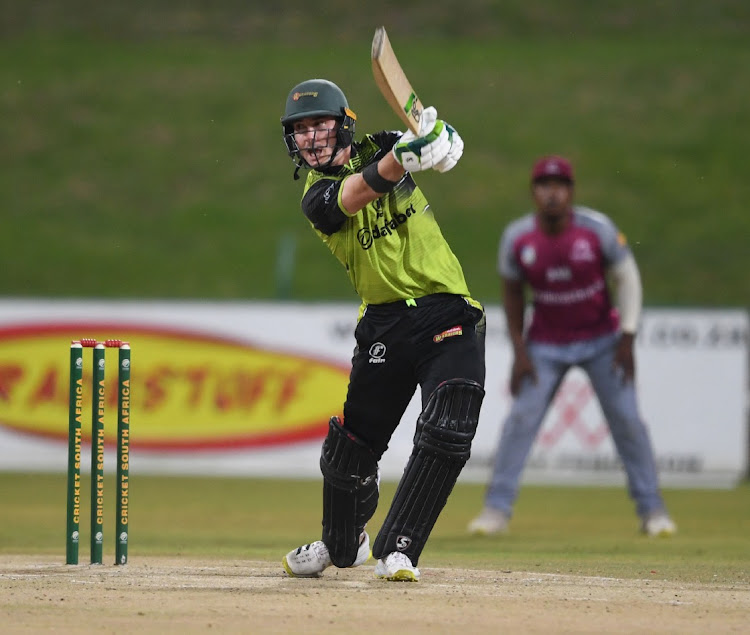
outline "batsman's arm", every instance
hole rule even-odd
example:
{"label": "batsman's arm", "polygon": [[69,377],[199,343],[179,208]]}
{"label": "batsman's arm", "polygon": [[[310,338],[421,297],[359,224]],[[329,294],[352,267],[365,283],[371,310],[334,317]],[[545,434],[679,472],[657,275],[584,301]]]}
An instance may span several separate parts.
{"label": "batsman's arm", "polygon": [[342,183],[341,204],[349,215],[356,214],[369,203],[379,198],[393,188],[403,177],[405,173],[404,167],[399,164],[392,153],[388,152],[382,159],[367,166],[362,172],[347,177]]}
{"label": "batsman's arm", "polygon": [[438,165],[448,154],[451,148],[452,129],[441,120],[437,119],[437,111],[431,107],[424,110],[419,135],[409,131],[403,134],[388,153],[377,162],[366,166],[362,172],[346,178],[342,184],[341,203],[348,214],[355,214],[365,206],[391,190],[402,178],[406,170],[413,172],[430,169]]}

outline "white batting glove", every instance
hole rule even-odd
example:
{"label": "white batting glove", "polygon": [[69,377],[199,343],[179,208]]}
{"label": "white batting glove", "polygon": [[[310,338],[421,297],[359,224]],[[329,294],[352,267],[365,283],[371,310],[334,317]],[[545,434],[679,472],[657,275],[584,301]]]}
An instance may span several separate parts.
{"label": "white batting glove", "polygon": [[405,132],[395,146],[392,151],[397,162],[410,172],[416,172],[432,168],[446,157],[450,149],[451,145],[449,134],[444,122],[437,119],[437,111],[432,107],[424,109],[420,126],[420,134],[416,135],[410,131]]}
{"label": "white batting glove", "polygon": [[462,139],[455,129],[451,125],[446,123],[445,125],[449,135],[450,144],[450,148],[446,156],[439,162],[432,167],[437,171],[443,173],[449,171],[457,164],[463,153],[464,147],[464,143]]}

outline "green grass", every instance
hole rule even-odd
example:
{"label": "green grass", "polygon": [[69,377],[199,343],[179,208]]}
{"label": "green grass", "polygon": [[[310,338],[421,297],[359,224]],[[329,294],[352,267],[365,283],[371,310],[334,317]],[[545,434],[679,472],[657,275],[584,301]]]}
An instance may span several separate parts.
{"label": "green grass", "polygon": [[[625,492],[618,488],[583,488],[523,487],[510,535],[490,538],[468,537],[464,528],[481,506],[483,487],[471,484],[458,484],[433,533],[420,563],[423,567],[449,566],[625,578],[654,578],[688,582],[750,584],[750,486],[746,483],[733,490],[667,490],[664,495],[680,530],[672,539],[649,539],[637,533],[637,522]],[[321,484],[315,481],[226,478],[193,478],[134,476],[131,481],[129,555],[132,560],[149,555],[278,560],[288,549],[319,537]],[[32,474],[0,473],[4,522],[0,527],[0,554],[44,554],[64,559],[65,476],[61,474]],[[113,482],[107,480],[105,492],[105,563],[114,559],[114,534]],[[393,483],[384,483],[381,493],[381,504],[369,527],[374,534],[381,524],[395,488]],[[88,558],[88,497],[84,497],[80,554],[82,563]]]}
{"label": "green grass", "polygon": [[290,293],[296,300],[355,299],[343,270],[308,227],[299,210],[300,183],[292,181],[292,165],[284,151],[278,121],[288,89],[303,78],[323,75],[341,84],[359,118],[360,133],[399,125],[372,82],[368,49],[375,24],[385,23],[404,66],[423,98],[459,128],[467,144],[464,159],[451,175],[418,175],[447,237],[462,262],[473,294],[483,301],[496,301],[495,252],[503,224],[528,209],[528,168],[536,156],[555,150],[573,158],[579,173],[578,201],[611,213],[629,237],[642,269],[647,305],[746,306],[750,295],[745,238],[748,232],[745,130],[750,129],[750,83],[741,80],[750,66],[750,8],[741,0],[589,3],[582,0],[492,3],[469,0],[458,14],[449,2],[374,3],[354,12],[343,0],[324,1],[313,11],[300,0],[285,1],[283,10],[233,0],[191,3],[178,9],[165,0],[122,3],[85,1],[24,3],[0,1],[0,145],[3,232],[0,236],[0,294],[18,296],[183,298],[275,298],[283,290],[273,273],[280,243],[290,235],[296,242],[296,267]]}

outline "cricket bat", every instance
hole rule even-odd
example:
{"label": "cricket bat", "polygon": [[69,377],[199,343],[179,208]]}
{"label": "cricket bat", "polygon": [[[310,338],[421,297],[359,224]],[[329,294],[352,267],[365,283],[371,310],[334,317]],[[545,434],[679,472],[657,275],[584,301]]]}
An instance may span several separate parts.
{"label": "cricket bat", "polygon": [[371,53],[373,74],[376,82],[382,94],[395,112],[413,133],[418,134],[424,106],[413,89],[400,64],[392,48],[385,29],[382,25],[376,29],[373,39]]}

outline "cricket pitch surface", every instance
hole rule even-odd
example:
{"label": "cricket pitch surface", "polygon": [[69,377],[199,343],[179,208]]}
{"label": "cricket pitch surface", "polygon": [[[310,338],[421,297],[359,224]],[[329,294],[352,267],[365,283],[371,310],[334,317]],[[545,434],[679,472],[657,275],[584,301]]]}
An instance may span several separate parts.
{"label": "cricket pitch surface", "polygon": [[499,632],[522,633],[745,633],[750,613],[750,590],[746,584],[677,583],[658,579],[621,579],[510,571],[420,567],[423,576],[419,583],[389,582],[374,578],[374,560],[357,569],[328,569],[320,579],[292,579],[283,572],[280,562],[240,560],[204,560],[176,557],[135,557],[126,565],[66,565],[51,556],[0,555],[0,621],[3,633],[169,633],[367,633],[380,632],[429,633],[476,633]]}

